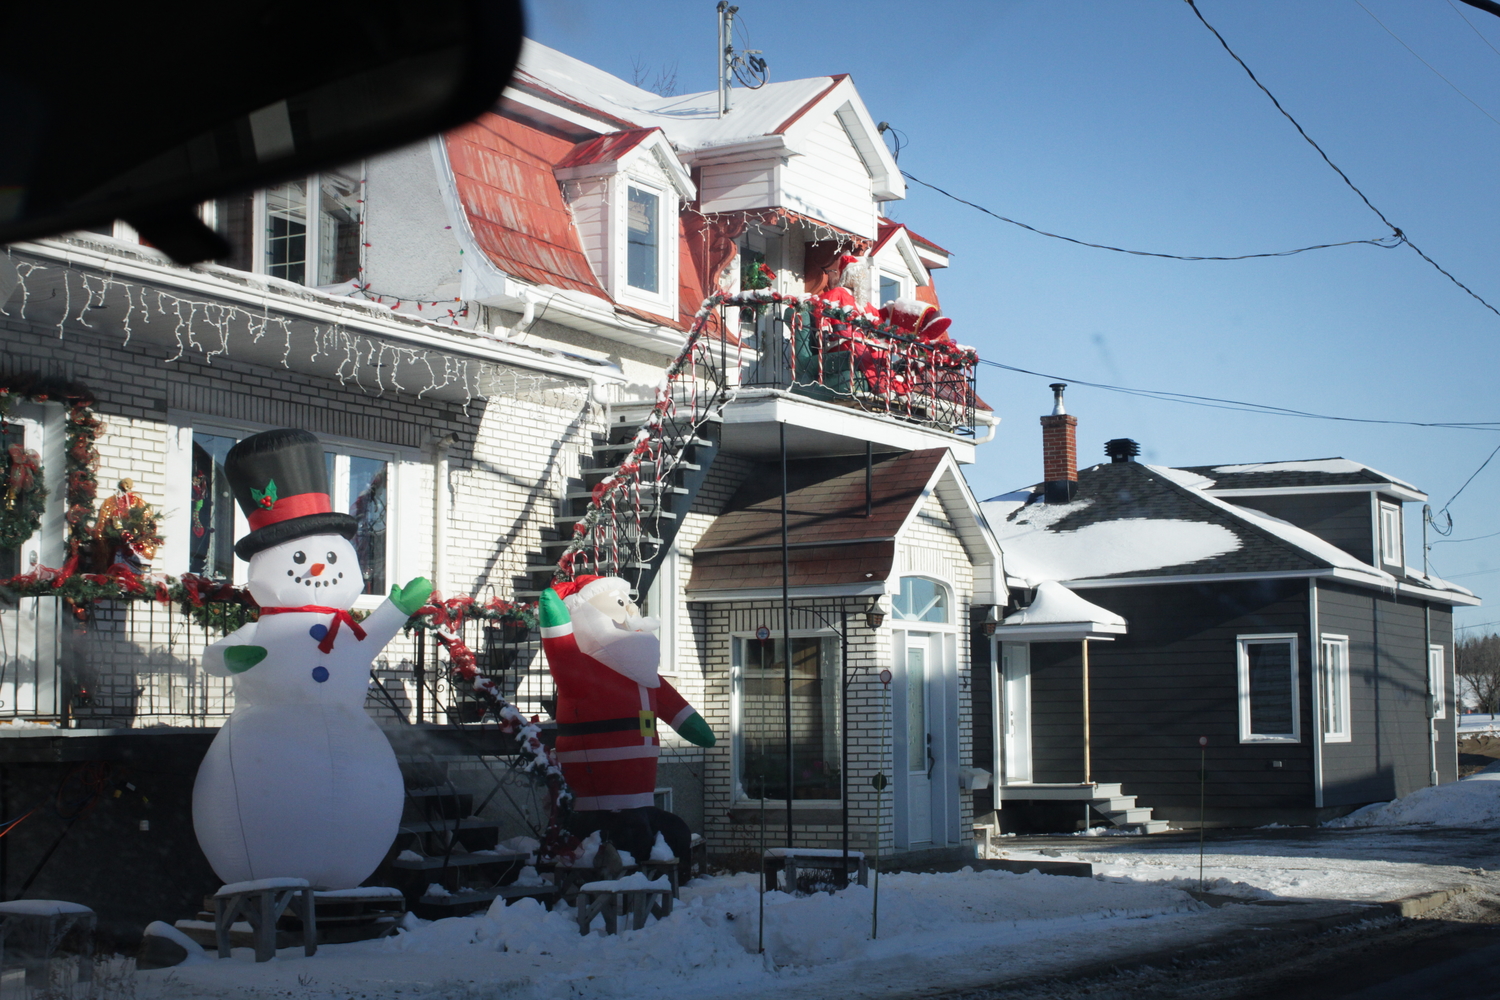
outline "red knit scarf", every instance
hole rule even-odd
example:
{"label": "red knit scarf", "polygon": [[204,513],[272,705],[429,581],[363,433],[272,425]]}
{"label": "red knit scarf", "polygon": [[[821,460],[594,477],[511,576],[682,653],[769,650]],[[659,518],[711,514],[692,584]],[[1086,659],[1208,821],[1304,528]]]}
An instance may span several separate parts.
{"label": "red knit scarf", "polygon": [[358,641],[363,641],[366,637],[366,632],[358,622],[354,620],[348,611],[330,607],[308,605],[297,607],[265,607],[260,609],[261,616],[288,613],[309,613],[334,615],[333,620],[326,634],[318,643],[319,651],[326,654],[331,652],[337,634],[342,624],[347,624]]}

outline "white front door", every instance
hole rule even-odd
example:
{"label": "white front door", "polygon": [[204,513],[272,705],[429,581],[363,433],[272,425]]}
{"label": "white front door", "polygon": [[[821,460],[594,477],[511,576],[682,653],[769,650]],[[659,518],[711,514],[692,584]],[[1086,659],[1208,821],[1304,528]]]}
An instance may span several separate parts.
{"label": "white front door", "polygon": [[933,703],[932,681],[941,679],[940,659],[937,654],[935,636],[919,633],[907,633],[904,670],[907,776],[907,843],[911,845],[931,843],[933,839],[933,774],[937,760],[934,742],[934,713],[942,707]]}
{"label": "white front door", "polygon": [[[57,681],[59,626],[56,597],[31,597],[0,605],[0,716],[56,716],[59,712]],[[0,578],[35,571],[48,555],[46,540],[60,538],[63,506],[60,486],[61,448],[52,456],[44,446],[42,419],[12,415],[6,422],[0,447],[18,446],[37,452],[43,460],[49,495],[41,527],[17,548],[0,550]],[[56,550],[50,554],[54,567],[61,561]]]}
{"label": "white front door", "polygon": [[1005,783],[1029,783],[1032,779],[1032,761],[1029,719],[1030,705],[1029,644],[999,642],[1002,684],[1001,712]]}

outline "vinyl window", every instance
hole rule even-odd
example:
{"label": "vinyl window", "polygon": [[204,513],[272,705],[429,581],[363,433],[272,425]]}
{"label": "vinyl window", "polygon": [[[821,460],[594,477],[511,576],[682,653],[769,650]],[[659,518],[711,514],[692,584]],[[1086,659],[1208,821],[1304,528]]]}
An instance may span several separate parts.
{"label": "vinyl window", "polygon": [[[766,639],[734,637],[734,683],[733,716],[737,798],[787,799],[787,761],[785,643],[780,637]],[[838,639],[832,635],[791,636],[792,736],[790,740],[793,800],[838,800],[841,796],[841,736],[839,712],[840,665]]]}
{"label": "vinyl window", "polygon": [[1324,743],[1347,742],[1351,741],[1349,643],[1348,637],[1324,634],[1321,638],[1322,688],[1322,730]]}
{"label": "vinyl window", "polygon": [[231,268],[266,274],[308,286],[342,285],[358,279],[360,271],[362,196],[360,182],[355,172],[334,170],[295,179],[258,192],[224,197],[204,205],[204,219],[228,241],[231,253],[218,262]]}
{"label": "vinyl window", "polygon": [[1402,538],[1401,507],[1397,504],[1381,502],[1379,506],[1381,559],[1383,564],[1399,566],[1404,565]]}
{"label": "vinyl window", "polygon": [[1237,638],[1237,662],[1240,742],[1300,742],[1297,658],[1297,637],[1291,634],[1241,636]]}
{"label": "vinyl window", "polygon": [[630,184],[628,191],[626,218],[627,256],[627,282],[631,287],[653,294],[660,294],[661,250],[661,195]]}

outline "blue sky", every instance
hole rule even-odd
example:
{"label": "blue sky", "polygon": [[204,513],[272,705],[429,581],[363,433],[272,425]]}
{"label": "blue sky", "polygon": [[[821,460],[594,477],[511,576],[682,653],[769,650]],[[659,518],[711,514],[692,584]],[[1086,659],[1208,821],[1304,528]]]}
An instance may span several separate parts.
{"label": "blue sky", "polygon": [[[914,175],[1010,217],[1090,242],[1187,255],[1234,255],[1388,235],[1382,223],[1295,132],[1180,0],[811,4],[781,0],[740,0],[742,23],[777,80],[850,72],[872,115],[906,134],[899,164]],[[1083,248],[1026,233],[913,185],[891,214],[955,254],[937,285],[956,338],[1007,364],[1075,379],[1238,399],[1346,416],[1419,421],[1499,421],[1500,320],[1410,250],[1354,246],[1257,261],[1181,263]],[[1200,10],[1327,153],[1416,244],[1487,300],[1500,306],[1500,209],[1494,186],[1500,131],[1500,19],[1455,1],[1347,0],[1199,0]],[[1076,385],[1068,394],[1084,462],[1101,458],[1105,439],[1132,436],[1150,463],[1197,465],[1345,456],[1414,482],[1441,508],[1500,441],[1498,432],[1380,426],[1255,415],[1156,401]],[[586,0],[531,0],[531,37],[623,77],[675,67],[680,92],[712,89],[716,23],[713,0],[656,0],[648,5]],[[1040,416],[1049,406],[1047,380],[987,368],[979,388],[1004,421],[968,476],[981,499],[1040,478]],[[1433,570],[1481,593],[1500,592],[1500,540],[1434,545]],[[1500,532],[1499,456],[1451,506],[1454,540]],[[1460,625],[1500,620],[1498,606],[1459,610]],[[1420,517],[1410,511],[1408,559],[1420,561]],[[1457,93],[1371,17],[1371,13],[1479,106]]]}

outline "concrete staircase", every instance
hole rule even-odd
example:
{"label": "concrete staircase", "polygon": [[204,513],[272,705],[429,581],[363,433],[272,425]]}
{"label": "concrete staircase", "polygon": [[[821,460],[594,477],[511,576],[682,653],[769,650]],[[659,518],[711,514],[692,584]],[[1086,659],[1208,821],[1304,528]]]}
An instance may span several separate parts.
{"label": "concrete staircase", "polygon": [[1137,796],[1123,794],[1121,783],[1099,783],[1094,786],[1094,794],[1088,800],[1091,811],[1117,828],[1129,831],[1138,831],[1148,834],[1166,831],[1169,825],[1166,821],[1153,818],[1153,810],[1149,807],[1137,806]]}

